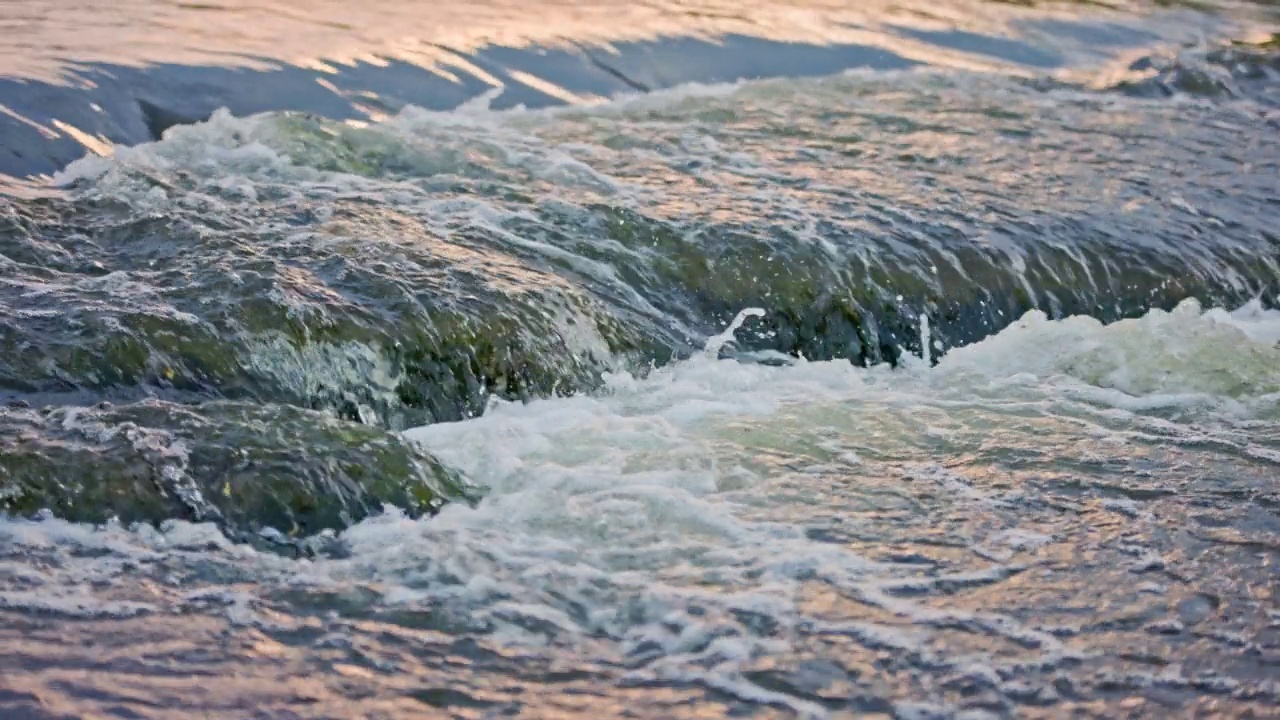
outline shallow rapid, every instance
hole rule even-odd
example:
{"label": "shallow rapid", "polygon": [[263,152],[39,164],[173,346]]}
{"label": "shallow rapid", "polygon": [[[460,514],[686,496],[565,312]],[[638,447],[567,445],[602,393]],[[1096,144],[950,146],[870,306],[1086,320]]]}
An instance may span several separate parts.
{"label": "shallow rapid", "polygon": [[36,718],[99,713],[162,717],[171,701],[191,715],[277,717],[525,716],[682,718],[724,715],[827,717],[1179,716],[1193,712],[1262,717],[1279,701],[1280,627],[1272,587],[1280,498],[1280,315],[1251,306],[1230,314],[1188,304],[1107,326],[1083,317],[1053,322],[1034,312],[996,336],[945,356],[937,367],[859,368],[844,362],[803,362],[781,367],[697,357],[639,379],[617,374],[597,396],[494,405],[482,418],[415,429],[407,434],[487,487],[485,501],[415,521],[394,510],[343,532],[329,558],[289,559],[230,543],[210,525],[94,529],[50,519],[1,523],[6,699]]}
{"label": "shallow rapid", "polygon": [[[1221,36],[1191,29],[1229,26],[1184,8],[1161,15],[1142,54],[1055,73],[956,62],[681,87],[539,108],[513,107],[498,87],[451,111],[405,107],[370,121],[282,111],[175,122],[154,140],[79,159],[24,196],[0,197],[0,718],[891,718],[895,719],[1273,717],[1280,696],[1280,248],[1280,48],[1274,35]],[[1087,26],[1126,43],[1145,36],[1114,19]],[[1061,58],[1083,53],[1056,19]],[[992,43],[1014,65],[1044,57]],[[926,36],[967,48],[972,32]]]}

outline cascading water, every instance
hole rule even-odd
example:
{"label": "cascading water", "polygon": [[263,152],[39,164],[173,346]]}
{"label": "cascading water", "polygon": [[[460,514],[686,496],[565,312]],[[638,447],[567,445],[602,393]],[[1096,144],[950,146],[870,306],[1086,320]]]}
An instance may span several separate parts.
{"label": "cascading water", "polygon": [[[497,90],[456,111],[403,110],[367,124],[280,111],[169,126],[161,139],[71,163],[33,196],[0,200],[0,716],[5,718],[694,717],[915,718],[1268,716],[1279,703],[1280,613],[1273,569],[1280,533],[1280,237],[1276,233],[1280,67],[1274,38],[1152,50],[1120,71],[1022,72],[947,58],[937,66],[695,85],[560,108],[491,110]],[[1154,15],[1146,36],[1101,10],[1073,27],[1121,42],[1209,23],[1193,10]],[[901,36],[964,47],[972,33],[900,29]],[[1009,41],[986,50],[1034,63],[1045,56]],[[1035,21],[1070,37],[1058,15]]]}

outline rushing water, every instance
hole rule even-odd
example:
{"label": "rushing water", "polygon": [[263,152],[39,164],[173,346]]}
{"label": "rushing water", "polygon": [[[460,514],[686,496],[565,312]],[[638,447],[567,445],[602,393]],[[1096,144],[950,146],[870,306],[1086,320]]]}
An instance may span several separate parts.
{"label": "rushing water", "polygon": [[[1180,48],[1160,40],[1238,24],[1186,10],[1152,19],[1148,48],[1114,67],[1036,73],[1037,58],[1079,46],[1056,17],[1059,47],[988,43],[1021,69],[964,63],[701,85],[553,108],[501,110],[501,87],[447,112],[409,107],[374,123],[278,111],[171,126],[159,140],[84,158],[0,205],[0,718],[709,718],[1274,717],[1280,696],[1280,232],[1280,58],[1274,36],[1205,37]],[[1110,16],[1087,27],[1130,43],[1135,25]],[[837,26],[841,10],[797,5],[823,24]],[[786,15],[764,3],[750,17]]]}
{"label": "rushing water", "polygon": [[296,561],[230,544],[213,527],[176,523],[127,531],[114,524],[100,531],[51,519],[3,524],[4,675],[12,717],[146,716],[307,717],[529,716],[538,717],[878,716],[917,717],[1248,715],[1267,716],[1280,700],[1275,570],[1280,432],[1280,315],[1250,307],[1231,315],[1187,305],[1108,326],[1081,317],[1055,322],[1033,314],[994,337],[947,355],[937,367],[859,369],[841,361],[776,367],[694,358],[639,380],[617,375],[598,396],[495,405],[482,419],[424,427],[409,434],[489,487],[478,508],[456,505],[425,521],[390,512],[346,531],[343,557]]}

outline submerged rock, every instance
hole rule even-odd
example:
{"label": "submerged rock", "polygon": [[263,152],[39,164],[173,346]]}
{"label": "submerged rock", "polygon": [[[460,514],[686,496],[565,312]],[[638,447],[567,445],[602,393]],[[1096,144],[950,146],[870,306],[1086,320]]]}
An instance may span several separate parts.
{"label": "submerged rock", "polygon": [[[894,238],[850,234],[834,224],[820,227],[822,242],[807,241],[788,234],[743,226],[698,224],[684,227],[624,208],[602,204],[587,207],[570,221],[583,225],[590,236],[609,239],[590,248],[577,244],[572,249],[612,263],[645,298],[704,335],[716,334],[744,307],[764,308],[763,318],[749,322],[734,340],[741,351],[769,351],[816,360],[847,359],[859,364],[897,363],[904,352],[920,354],[921,316],[928,316],[935,345],[931,355],[989,337],[1029,311],[1041,309],[1056,317],[1085,315],[1109,322],[1159,309],[1170,310],[1188,298],[1199,298],[1211,305],[1239,305],[1279,277],[1269,254],[1230,258],[1212,272],[1185,272],[1161,252],[1097,241],[1098,248],[1074,248],[1058,237],[1089,230],[1050,218],[1029,229],[1041,240],[1023,250],[1020,267],[1010,267],[1008,253],[954,236],[955,242],[905,247]],[[952,230],[936,225],[926,230],[942,237]]]}
{"label": "submerged rock", "polygon": [[490,395],[511,399],[593,388],[603,372],[630,354],[653,358],[662,352],[626,313],[608,309],[600,301],[552,273],[513,258],[475,238],[456,238],[392,210],[349,201],[330,206],[323,221],[290,225],[281,208],[264,204],[252,218],[213,214],[197,218],[169,207],[162,213],[140,213],[120,203],[50,203],[9,209],[0,219],[0,259],[12,270],[0,289],[0,389],[24,393],[98,391],[142,385],[225,398],[281,403],[332,410],[345,417],[396,428],[478,415]]}
{"label": "submerged rock", "polygon": [[741,360],[784,364],[794,357],[881,364],[919,352],[927,317],[931,358],[998,332],[1031,310],[1117,321],[1195,297],[1208,306],[1275,303],[1280,274],[1274,216],[1277,147],[1272,118],[1249,103],[1171,103],[1076,92],[1055,98],[979,74],[885,78],[847,77],[750,83],[722,92],[656,96],[546,113],[440,115],[412,110],[360,129],[315,117],[275,113],[239,119],[221,111],[199,125],[171,127],[160,141],[85,160],[58,175],[59,197],[0,201],[0,401],[17,401],[0,414],[0,509],[23,514],[46,508],[73,520],[209,519],[242,534],[272,527],[297,536],[344,526],[390,503],[420,515],[463,490],[452,474],[389,431],[480,415],[493,397],[515,400],[596,390],[610,371],[640,371],[691,352],[746,308],[760,308],[722,351]]}
{"label": "submerged rock", "polygon": [[[1074,95],[1046,103],[1039,92],[969,76],[911,81],[845,78],[749,84],[725,94],[639,100],[547,114],[448,115],[412,111],[364,128],[292,113],[235,118],[222,111],[201,125],[172,128],[161,141],[77,164],[61,175],[65,197],[0,204],[0,394],[136,397],[138,393],[293,405],[393,429],[476,416],[491,398],[518,399],[595,390],[607,371],[643,369],[689,352],[748,306],[766,310],[735,336],[738,350],[873,364],[920,353],[922,317],[931,328],[932,358],[997,332],[1031,309],[1116,321],[1197,297],[1209,306],[1274,301],[1280,240],[1272,229],[1274,135],[1254,113],[1232,114],[1249,143],[1223,140],[1215,111]],[[1176,167],[1191,161],[1199,170],[1185,177]]]}
{"label": "submerged rock", "polygon": [[127,405],[67,406],[37,410],[19,405],[0,407],[0,511],[24,516],[46,509],[65,519],[87,522],[160,522],[169,518],[216,522],[234,536],[249,536],[270,528],[295,538],[341,529],[392,504],[412,515],[432,514],[450,499],[467,498],[475,490],[464,478],[397,434],[312,411],[286,406],[219,401],[188,405],[152,399]]}

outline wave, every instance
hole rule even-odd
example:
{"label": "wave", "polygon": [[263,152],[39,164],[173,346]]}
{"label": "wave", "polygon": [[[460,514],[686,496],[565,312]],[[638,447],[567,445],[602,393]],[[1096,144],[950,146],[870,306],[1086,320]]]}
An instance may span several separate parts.
{"label": "wave", "polygon": [[1103,74],[1092,86],[1129,95],[1147,97],[1170,97],[1179,95],[1201,98],[1220,98],[1247,99],[1272,108],[1280,104],[1276,81],[1280,78],[1280,35],[1273,35],[1268,38],[1254,41],[1239,41],[1187,48],[1142,56],[1126,65],[1120,72]]}
{"label": "wave", "polygon": [[[478,416],[498,401],[597,393],[620,371],[636,375],[695,355],[745,307],[763,308],[718,354],[752,362],[843,360],[857,366],[902,365],[927,354],[931,362],[1000,331],[1035,310],[1052,319],[1086,315],[1101,323],[1148,316],[1194,297],[1207,307],[1274,306],[1280,286],[1280,240],[1271,223],[1280,150],[1270,120],[1246,103],[1182,104],[1031,87],[1005,78],[957,73],[901,72],[686,88],[582,108],[494,112],[481,103],[447,114],[410,109],[383,123],[361,127],[288,112],[237,118],[221,112],[204,124],[172,128],[163,140],[76,163],[59,176],[67,195],[8,203],[0,220],[0,348],[0,392],[17,403],[75,408],[103,402],[236,403],[321,412],[384,432]],[[1081,367],[1104,374],[1108,355],[1075,356]],[[1190,363],[1214,365],[1215,348],[1204,347]],[[362,500],[351,521],[372,509]]]}
{"label": "wave", "polygon": [[[1229,313],[1188,304],[1105,326],[1085,316],[1052,321],[1033,311],[993,337],[947,354],[934,366],[860,368],[839,360],[770,366],[699,355],[638,377],[618,373],[598,395],[495,404],[482,418],[410,429],[403,436],[488,487],[479,505],[450,504],[429,520],[413,520],[394,508],[326,538],[320,557],[292,561],[230,542],[213,524],[74,525],[57,520],[0,520],[0,540],[25,563],[20,586],[0,589],[0,608],[39,612],[45,622],[77,621],[42,645],[41,657],[74,660],[83,641],[140,618],[147,628],[123,641],[139,653],[212,626],[274,650],[231,656],[240,670],[280,680],[304,666],[311,684],[304,700],[283,680],[258,689],[255,702],[285,709],[359,688],[359,703],[403,700],[406,673],[453,692],[420,691],[433,706],[552,702],[524,686],[530,682],[558,697],[569,687],[593,698],[592,711],[637,687],[660,699],[641,716],[681,717],[709,702],[782,707],[800,717],[822,718],[844,705],[947,713],[973,702],[1044,706],[1068,702],[1056,687],[1087,698],[1124,687],[1184,689],[1235,708],[1276,702],[1276,688],[1245,670],[1200,671],[1192,660],[1237,657],[1239,643],[1168,644],[1177,672],[1132,655],[1131,644],[1193,624],[1200,631],[1220,627],[1211,609],[1244,599],[1227,578],[1263,582],[1269,569],[1255,559],[1273,525],[1243,521],[1223,491],[1268,504],[1280,452],[1280,313],[1250,306]],[[116,671],[88,674],[73,686],[18,667],[10,679],[34,690],[56,681],[61,701],[93,706]],[[875,676],[898,680],[849,693],[837,680],[889,653],[899,660],[876,667]],[[207,690],[195,702],[217,705],[233,687],[195,675]],[[130,670],[135,683],[152,683],[149,666]],[[1215,562],[1184,559],[1187,544]]]}

